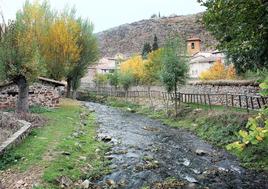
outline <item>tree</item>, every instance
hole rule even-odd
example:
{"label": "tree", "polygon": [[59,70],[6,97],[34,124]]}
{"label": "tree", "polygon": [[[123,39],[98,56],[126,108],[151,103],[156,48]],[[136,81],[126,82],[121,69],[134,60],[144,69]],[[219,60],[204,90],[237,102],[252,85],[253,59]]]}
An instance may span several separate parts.
{"label": "tree", "polygon": [[119,78],[120,80],[119,76],[120,77],[118,70],[113,71],[115,72],[109,74],[108,77],[109,83],[110,85],[115,87],[116,90],[119,84]]}
{"label": "tree", "polygon": [[128,72],[124,72],[126,73],[120,73],[120,75],[119,80],[122,87],[124,88],[125,92],[125,96],[127,99],[127,94],[129,89],[134,82],[134,79],[132,73]]}
{"label": "tree", "polygon": [[[79,59],[78,61],[69,72],[67,76],[67,80],[70,85],[68,88],[69,91],[67,91],[68,97],[76,98],[76,91],[79,87],[81,78],[85,75],[89,65],[97,61],[98,55],[99,54],[96,36],[93,33],[93,25],[90,21],[86,20],[78,19],[78,22],[80,26],[81,30],[81,31],[78,38],[78,44],[80,51]],[[72,94],[71,95],[70,90],[72,90]]]}
{"label": "tree", "polygon": [[152,52],[152,48],[150,44],[151,43],[146,42],[143,47],[142,52],[142,58],[145,59],[146,59],[148,54],[151,52]]}
{"label": "tree", "polygon": [[238,73],[243,73],[249,70],[255,71],[265,69],[263,68],[268,68],[268,13],[267,6],[268,8],[268,1],[264,0],[245,0],[233,1],[211,0],[199,0],[200,3],[208,9],[204,14],[203,20],[207,29],[208,29],[219,42],[218,49],[226,51],[227,55],[232,61]]}
{"label": "tree", "polygon": [[[45,48],[44,49],[44,55],[46,63],[47,75],[52,78],[57,80],[61,80],[67,77],[67,76],[74,68],[80,58],[81,49],[78,44],[79,37],[81,30],[79,25],[72,15],[74,13],[69,14],[71,15],[63,14],[57,17],[49,28],[48,35],[44,44]],[[68,87],[69,89],[71,85],[69,82]]]}
{"label": "tree", "polygon": [[200,74],[200,79],[203,80],[220,80],[231,79],[235,79],[236,77],[236,71],[233,65],[226,66],[222,63],[220,59],[216,61],[208,70],[204,71]]}
{"label": "tree", "polygon": [[108,83],[108,75],[106,74],[97,73],[94,77],[93,81],[94,81],[97,86],[97,87],[105,85]]}
{"label": "tree", "polygon": [[32,4],[27,1],[24,5],[22,10],[17,12],[16,20],[9,23],[6,31],[2,36],[0,44],[0,63],[2,71],[3,76],[7,79],[13,81],[18,87],[19,91],[17,103],[16,108],[16,113],[24,113],[28,112],[29,108],[28,100],[29,90],[29,83],[33,81],[41,74],[44,67],[42,59],[40,54],[41,48],[40,42],[46,31],[47,22],[43,22],[50,17],[50,9],[47,3],[45,2],[41,5],[37,2]]}
{"label": "tree", "polygon": [[139,83],[142,79],[144,76],[144,65],[142,57],[138,55],[134,55],[134,56],[124,62],[120,65],[120,72],[123,73],[132,74],[132,76],[136,83]]}
{"label": "tree", "polygon": [[154,42],[152,46],[152,51],[158,50],[159,46],[158,48],[158,40],[156,35],[154,35]]}
{"label": "tree", "polygon": [[143,61],[144,67],[144,71],[143,78],[141,78],[141,83],[148,86],[148,92],[151,104],[151,106],[153,106],[153,102],[151,96],[151,85],[159,81],[159,77],[161,68],[161,56],[162,50],[160,49],[157,50],[152,52],[148,55],[148,59],[147,59]]}
{"label": "tree", "polygon": [[161,56],[162,66],[161,73],[161,79],[168,93],[170,93],[174,91],[175,95],[175,111],[177,117],[177,110],[178,106],[177,101],[178,96],[177,95],[177,88],[178,84],[185,84],[187,78],[188,68],[186,52],[186,48],[184,42],[178,38],[173,40],[168,40],[163,49],[163,52]]}

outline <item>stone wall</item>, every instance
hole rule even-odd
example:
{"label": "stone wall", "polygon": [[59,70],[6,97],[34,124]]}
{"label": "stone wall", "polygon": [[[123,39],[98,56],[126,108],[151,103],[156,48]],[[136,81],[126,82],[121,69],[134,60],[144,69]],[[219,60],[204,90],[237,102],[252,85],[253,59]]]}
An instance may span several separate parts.
{"label": "stone wall", "polygon": [[[29,104],[30,106],[35,105],[40,105],[48,107],[55,107],[58,105],[60,97],[60,87],[55,87],[48,84],[40,83],[34,83],[30,86],[29,95]],[[16,104],[18,91],[18,87],[14,84],[10,84],[10,85],[0,88],[0,109],[15,108]]]}
{"label": "stone wall", "polygon": [[[256,85],[241,85],[231,84],[225,85],[213,84],[207,83],[209,84],[198,84],[190,83],[186,85],[181,87],[180,86],[178,91],[183,93],[187,93],[208,94],[206,93],[213,94],[227,94],[225,93],[234,94],[253,95],[258,95],[260,88]],[[147,91],[149,87],[145,86],[134,86],[130,88],[130,91]],[[165,88],[162,86],[153,86],[149,88],[152,90],[159,91],[165,91]]]}
{"label": "stone wall", "polygon": [[[212,105],[224,105],[248,108],[252,108],[257,109],[263,106],[268,103],[268,99],[260,97],[259,92],[260,91],[259,84],[252,81],[214,81],[210,82],[190,82],[186,85],[178,88],[178,92],[186,94],[196,94],[191,96],[189,95],[183,95],[184,101],[191,101],[197,103],[204,103],[208,104],[209,100]],[[130,93],[130,98],[131,95],[143,97],[148,97],[148,86],[132,86],[129,91],[140,91],[137,93]],[[164,97],[162,92],[166,92],[164,86],[150,86],[151,92],[151,97],[160,99]],[[111,94],[111,88],[104,87],[106,88],[100,88],[98,89],[100,93],[107,91]],[[84,88],[86,92],[87,91],[94,91],[94,89]],[[123,89],[117,89],[123,92]]]}

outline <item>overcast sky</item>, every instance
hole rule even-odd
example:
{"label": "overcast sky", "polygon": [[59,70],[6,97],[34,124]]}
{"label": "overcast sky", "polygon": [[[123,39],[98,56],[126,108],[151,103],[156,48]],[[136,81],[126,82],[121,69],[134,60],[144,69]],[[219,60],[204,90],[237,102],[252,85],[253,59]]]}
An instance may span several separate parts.
{"label": "overcast sky", "polygon": [[[77,12],[77,16],[81,16],[85,18],[89,18],[93,22],[95,26],[95,32],[99,32],[122,24],[129,23],[143,19],[148,19],[153,13],[158,14],[159,12],[163,16],[168,16],[172,14],[183,15],[187,14],[191,14],[199,12],[204,11],[204,7],[201,7],[197,2],[197,0],[50,0],[52,8],[59,10],[63,9],[67,5],[70,7],[75,6]],[[0,0],[0,6],[5,15],[5,19],[14,19],[16,11],[22,8],[24,0]]]}

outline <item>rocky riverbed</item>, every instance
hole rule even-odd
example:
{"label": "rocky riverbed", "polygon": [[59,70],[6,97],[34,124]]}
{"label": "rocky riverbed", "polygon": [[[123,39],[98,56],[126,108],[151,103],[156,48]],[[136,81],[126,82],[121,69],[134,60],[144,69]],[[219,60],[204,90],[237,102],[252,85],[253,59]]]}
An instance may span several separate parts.
{"label": "rocky riverbed", "polygon": [[135,189],[142,188],[235,188],[245,188],[249,189],[268,188],[268,175],[264,173],[259,173],[247,170],[239,166],[239,162],[231,155],[222,150],[215,148],[209,144],[190,133],[186,131],[169,127],[156,120],[151,119],[144,116],[95,103],[86,103],[87,108],[96,111],[97,121],[100,126],[98,133],[98,139],[110,143],[112,147],[110,152],[106,154],[107,158],[111,159],[111,174],[105,176],[96,183],[103,188],[131,188]]}

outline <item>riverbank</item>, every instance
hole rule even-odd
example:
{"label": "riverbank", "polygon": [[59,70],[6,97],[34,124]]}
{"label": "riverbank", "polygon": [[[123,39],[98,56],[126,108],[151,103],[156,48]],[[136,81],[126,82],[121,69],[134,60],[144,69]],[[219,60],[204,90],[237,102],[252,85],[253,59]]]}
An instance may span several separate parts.
{"label": "riverbank", "polygon": [[81,184],[86,179],[93,181],[98,179],[109,172],[108,164],[108,160],[103,157],[108,148],[106,144],[95,139],[97,126],[95,120],[95,114],[82,107],[79,102],[65,99],[61,103],[59,109],[39,111],[39,115],[45,117],[48,121],[42,128],[34,128],[28,137],[18,146],[8,151],[4,156],[0,158],[0,181],[6,189],[23,188],[28,189],[33,188],[37,189],[50,188],[75,188]]}
{"label": "riverbank", "polygon": [[164,122],[134,112],[139,109],[134,109],[135,105],[121,108],[116,108],[102,104],[90,102],[85,102],[86,106],[96,112],[96,119],[99,125],[98,136],[111,144],[111,150],[106,154],[111,161],[110,167],[112,172],[100,179],[97,183],[101,188],[106,188],[107,184],[112,188],[134,188],[141,189],[145,188],[158,189],[178,188],[185,189],[198,189],[205,188],[218,189],[243,188],[254,189],[258,188],[263,189],[268,187],[267,179],[268,175],[267,173],[254,170],[245,169],[239,165],[239,161],[235,157],[224,150],[216,147],[203,140],[199,137],[183,128],[177,128],[169,127]]}
{"label": "riverbank", "polygon": [[[239,139],[237,132],[241,129],[245,129],[247,122],[248,118],[255,115],[257,112],[252,112],[248,113],[244,111],[237,109],[227,109],[223,107],[216,107],[211,110],[207,106],[203,106],[191,105],[182,104],[177,117],[176,118],[168,117],[164,109],[153,110],[147,106],[142,105],[138,105],[132,102],[128,102],[124,99],[108,98],[105,102],[109,105],[114,107],[118,107],[145,115],[155,119],[159,120],[166,125],[177,128],[182,128],[187,130],[195,134],[201,138],[216,146],[221,148],[226,149],[226,145],[235,141]],[[256,170],[263,171],[268,171],[268,138],[260,145],[256,146],[252,145],[240,153],[232,151],[231,152],[239,158],[241,163],[244,167]]]}

